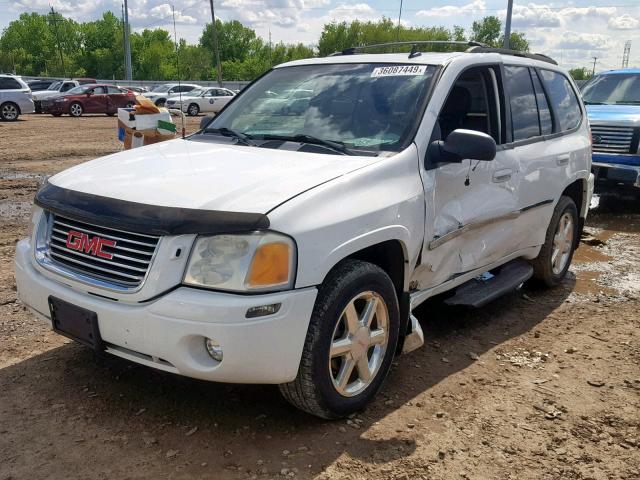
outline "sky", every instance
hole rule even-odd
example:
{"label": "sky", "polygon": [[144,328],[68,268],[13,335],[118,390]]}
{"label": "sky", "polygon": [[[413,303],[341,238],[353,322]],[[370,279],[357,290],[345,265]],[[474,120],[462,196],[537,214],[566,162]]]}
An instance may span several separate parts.
{"label": "sky", "polygon": [[[597,57],[596,71],[620,68],[625,41],[632,41],[629,66],[640,67],[640,0],[603,0],[539,3],[518,2],[514,0],[512,29],[526,33],[532,51],[550,55],[566,68],[593,67],[593,57]],[[376,20],[385,17],[398,21],[400,0],[214,0],[216,16],[222,20],[238,20],[253,29],[267,41],[271,31],[272,42],[317,44],[323,24],[333,21]],[[175,6],[178,37],[194,43],[199,39],[204,24],[212,18],[208,0],[128,0],[130,22],[133,30],[160,27],[173,31],[171,5]],[[408,26],[446,26],[460,25],[469,30],[473,21],[488,15],[495,15],[505,20],[507,0],[434,0],[428,1],[404,0],[401,22]],[[46,13],[52,6],[62,14],[79,21],[97,19],[108,9],[120,16],[122,0],[0,0],[0,30],[24,12]]]}

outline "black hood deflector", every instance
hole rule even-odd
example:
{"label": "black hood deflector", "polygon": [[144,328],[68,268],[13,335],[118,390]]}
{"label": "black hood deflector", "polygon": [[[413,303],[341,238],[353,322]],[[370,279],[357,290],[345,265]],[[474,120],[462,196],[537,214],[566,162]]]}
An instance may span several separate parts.
{"label": "black hood deflector", "polygon": [[150,205],[80,192],[59,187],[47,182],[35,195],[35,204],[53,213],[90,224],[129,231],[135,233],[154,235],[203,234],[239,233],[267,229],[271,223],[265,214],[206,210]]}

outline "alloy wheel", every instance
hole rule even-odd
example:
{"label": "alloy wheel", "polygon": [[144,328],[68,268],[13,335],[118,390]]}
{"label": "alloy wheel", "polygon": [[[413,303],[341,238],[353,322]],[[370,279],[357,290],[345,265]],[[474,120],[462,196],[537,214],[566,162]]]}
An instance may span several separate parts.
{"label": "alloy wheel", "polygon": [[82,111],[82,106],[79,104],[75,103],[70,106],[70,112],[72,116],[78,117],[82,115],[83,109]]}
{"label": "alloy wheel", "polygon": [[17,119],[19,114],[16,106],[10,103],[9,103],[2,106],[2,118],[9,121],[13,121],[13,120]]}
{"label": "alloy wheel", "polygon": [[389,317],[387,307],[382,297],[373,291],[365,291],[351,299],[341,314],[335,327],[329,352],[329,371],[334,387],[339,394],[346,397],[351,397],[357,395],[366,389],[372,382],[376,376],[384,360],[389,340]]}
{"label": "alloy wheel", "polygon": [[554,235],[552,252],[551,257],[551,264],[553,273],[557,275],[563,272],[571,255],[574,239],[574,222],[572,216],[566,211],[560,218]]}

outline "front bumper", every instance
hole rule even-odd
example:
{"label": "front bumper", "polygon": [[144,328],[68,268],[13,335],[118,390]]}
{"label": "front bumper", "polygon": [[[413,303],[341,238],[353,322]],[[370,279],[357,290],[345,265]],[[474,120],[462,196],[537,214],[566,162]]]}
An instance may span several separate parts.
{"label": "front bumper", "polygon": [[[107,352],[144,365],[195,378],[220,382],[276,384],[291,381],[296,377],[311,314],[317,294],[316,287],[290,291],[259,295],[237,295],[184,287],[180,287],[152,301],[129,304],[87,294],[45,277],[33,265],[33,251],[29,240],[22,240],[16,245],[15,274],[19,298],[45,321],[51,323],[47,297],[51,295],[97,313],[100,332]],[[281,302],[281,308],[276,314],[253,319],[245,319],[247,308]],[[215,339],[223,347],[223,360],[219,363],[209,356],[204,345],[204,337]]]}
{"label": "front bumper", "polygon": [[622,160],[626,163],[621,163],[621,159],[614,155],[594,154],[593,155],[592,170],[595,176],[595,182],[599,190],[613,188],[620,186],[627,187],[640,188],[640,155],[637,156],[625,155]]}
{"label": "front bumper", "polygon": [[63,103],[55,103],[53,102],[49,103],[43,102],[41,105],[41,112],[51,114],[62,114],[67,112],[67,102]]}

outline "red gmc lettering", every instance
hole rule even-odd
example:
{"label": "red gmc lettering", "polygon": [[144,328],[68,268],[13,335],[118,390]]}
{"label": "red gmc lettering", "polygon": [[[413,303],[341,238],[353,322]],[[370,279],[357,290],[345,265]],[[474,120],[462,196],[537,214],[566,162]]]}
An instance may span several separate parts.
{"label": "red gmc lettering", "polygon": [[104,246],[112,247],[116,247],[116,241],[101,238],[97,236],[90,238],[86,233],[70,230],[67,235],[66,247],[72,250],[79,251],[102,258],[110,260],[113,258],[113,254],[102,250]]}

